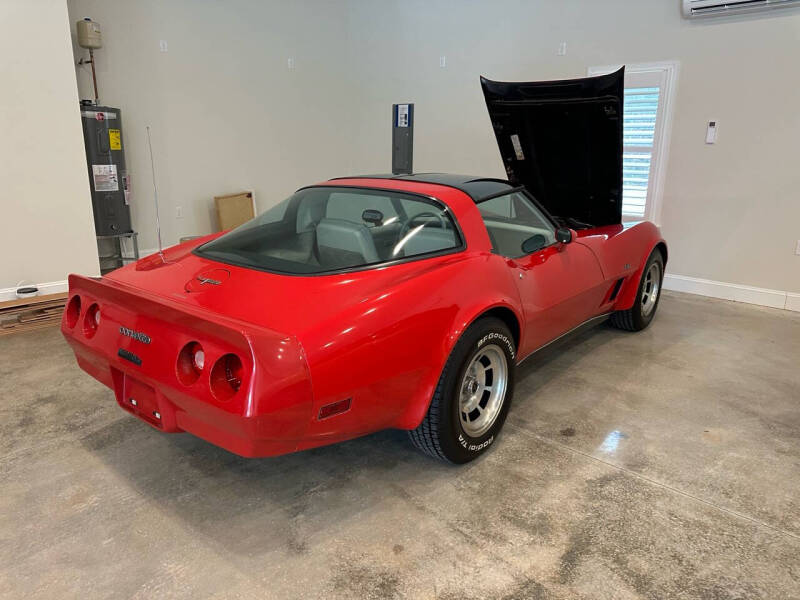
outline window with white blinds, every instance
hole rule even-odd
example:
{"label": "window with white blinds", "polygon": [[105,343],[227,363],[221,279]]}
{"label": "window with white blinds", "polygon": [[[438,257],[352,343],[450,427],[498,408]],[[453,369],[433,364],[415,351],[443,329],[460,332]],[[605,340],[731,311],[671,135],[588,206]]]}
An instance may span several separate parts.
{"label": "window with white blinds", "polygon": [[623,214],[628,216],[644,218],[646,213],[648,191],[653,153],[653,148],[659,104],[660,87],[626,87],[624,94],[623,125]]}
{"label": "window with white blinds", "polygon": [[[670,127],[670,110],[678,66],[675,62],[626,65],[623,116],[623,219],[628,221],[646,219],[658,222],[660,208],[661,182],[667,147],[667,139]],[[592,67],[587,71],[590,76],[616,71],[620,65],[600,67]]]}

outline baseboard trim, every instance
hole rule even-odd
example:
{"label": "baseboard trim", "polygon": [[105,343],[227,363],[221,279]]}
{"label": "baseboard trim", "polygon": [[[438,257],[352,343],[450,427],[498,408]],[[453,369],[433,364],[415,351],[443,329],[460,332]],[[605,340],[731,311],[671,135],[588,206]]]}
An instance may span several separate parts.
{"label": "baseboard trim", "polygon": [[[68,291],[68,280],[63,280],[61,281],[50,282],[35,284],[25,283],[18,287],[28,287],[34,285],[39,289],[39,295],[43,295],[60,293]],[[0,289],[0,302],[17,299],[16,294],[17,287],[9,288]]]}
{"label": "baseboard trim", "polygon": [[787,296],[785,308],[788,310],[800,312],[800,293],[794,293],[788,292]]}
{"label": "baseboard trim", "polygon": [[664,277],[664,288],[670,290],[758,305],[795,311],[800,311],[800,294],[789,292],[723,282],[667,273]]}

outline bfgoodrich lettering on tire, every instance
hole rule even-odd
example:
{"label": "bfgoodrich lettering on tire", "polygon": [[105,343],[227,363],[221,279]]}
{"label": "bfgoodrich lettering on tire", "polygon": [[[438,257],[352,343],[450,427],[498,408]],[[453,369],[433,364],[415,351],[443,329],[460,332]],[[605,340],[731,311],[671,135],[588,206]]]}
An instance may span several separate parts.
{"label": "bfgoodrich lettering on tire", "polygon": [[464,463],[476,458],[491,447],[504,423],[509,409],[513,392],[516,350],[512,334],[501,320],[489,317],[478,320],[465,331],[451,353],[441,375],[427,414],[420,425],[409,433],[413,443],[426,454],[455,463]]}

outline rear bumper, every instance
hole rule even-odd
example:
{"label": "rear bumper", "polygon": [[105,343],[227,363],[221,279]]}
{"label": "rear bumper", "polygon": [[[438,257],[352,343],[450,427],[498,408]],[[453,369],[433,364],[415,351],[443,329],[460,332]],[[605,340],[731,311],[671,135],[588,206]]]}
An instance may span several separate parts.
{"label": "rear bumper", "polygon": [[[245,457],[260,457],[275,456],[296,451],[300,442],[299,438],[285,433],[297,430],[296,424],[308,420],[309,407],[293,407],[263,415],[248,416],[231,413],[204,400],[195,398],[179,390],[155,381],[119,362],[111,361],[100,353],[87,347],[70,335],[65,333],[81,368],[96,379],[113,390],[117,402],[122,409],[162,432],[168,433],[187,432],[238,455]],[[287,422],[295,423],[295,427],[286,427]]]}

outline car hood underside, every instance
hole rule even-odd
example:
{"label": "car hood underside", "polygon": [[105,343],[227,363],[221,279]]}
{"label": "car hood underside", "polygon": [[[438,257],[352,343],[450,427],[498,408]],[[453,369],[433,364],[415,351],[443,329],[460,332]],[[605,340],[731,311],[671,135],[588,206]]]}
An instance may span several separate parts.
{"label": "car hood underside", "polygon": [[611,74],[578,79],[538,82],[499,82],[481,78],[483,92],[502,158],[509,180],[516,184],[525,186],[552,214],[571,226],[600,226],[620,223],[622,202],[622,144],[624,77],[624,67]]}

